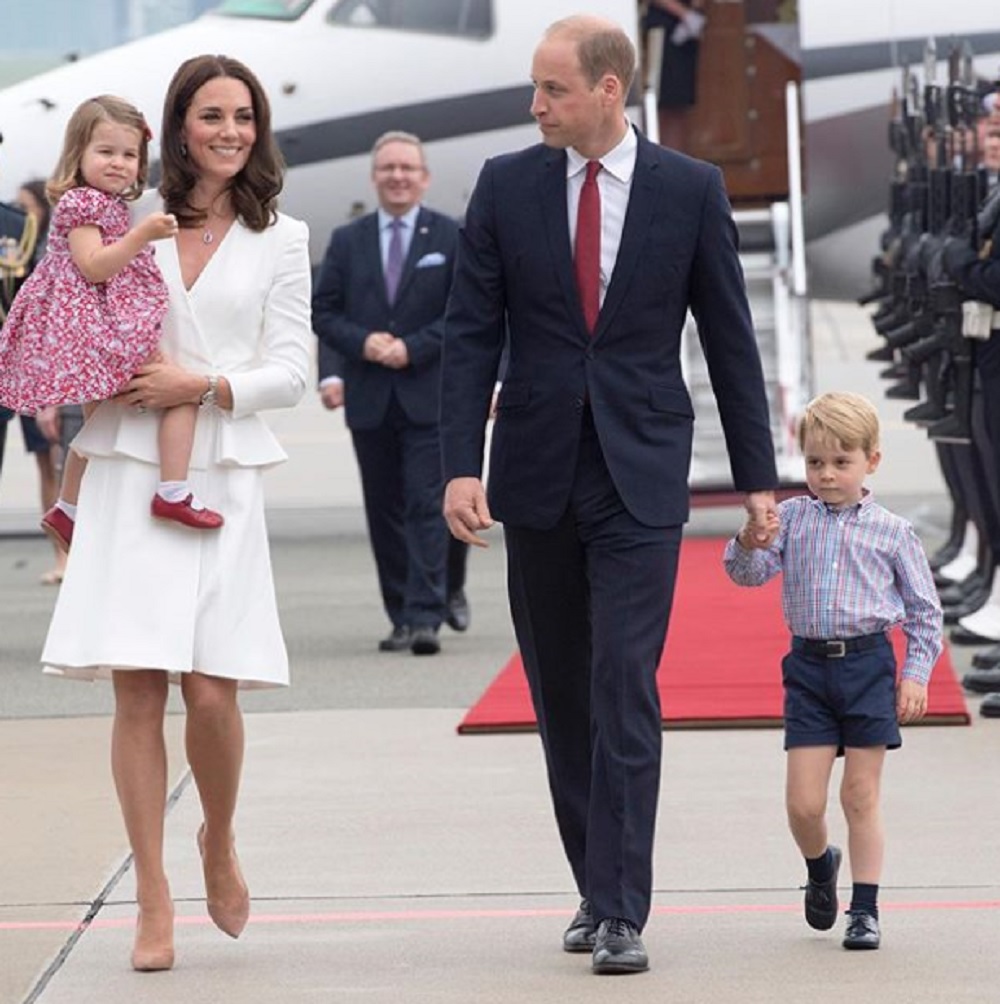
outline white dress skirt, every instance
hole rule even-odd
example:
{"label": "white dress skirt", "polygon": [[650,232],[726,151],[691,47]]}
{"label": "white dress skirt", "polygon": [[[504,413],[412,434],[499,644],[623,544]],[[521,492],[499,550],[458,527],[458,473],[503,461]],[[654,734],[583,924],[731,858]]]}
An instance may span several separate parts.
{"label": "white dress skirt", "polygon": [[139,412],[112,401],[102,403],[91,415],[73,446],[90,459],[81,489],[71,552],[42,657],[45,671],[87,680],[109,677],[112,669],[166,670],[173,681],[192,671],[236,681],[249,688],[287,685],[288,658],[278,619],[264,514],[262,473],[288,457],[258,413],[296,405],[306,389],[314,337],[311,332],[308,230],[304,223],[279,214],[273,226],[253,233],[238,221],[229,229],[191,290],[184,287],[175,241],[157,242],[157,261],[171,294],[160,343],[166,355],[191,372],[223,374],[232,395],[232,410],[200,409],[190,461],[190,487],[207,506],[220,512],[226,521],[219,530],[198,530],[151,517],[150,506],[159,479],[158,414]]}
{"label": "white dress skirt", "polygon": [[156,465],[125,456],[91,456],[83,483],[70,557],[42,656],[45,672],[88,681],[110,678],[112,669],[165,669],[176,683],[181,674],[195,672],[238,681],[245,688],[278,687],[289,683],[288,658],[278,619],[264,514],[261,468],[211,464],[205,469],[191,469],[190,485],[206,505],[222,513],[226,523],[219,530],[198,530],[151,517],[150,504],[160,476]]}

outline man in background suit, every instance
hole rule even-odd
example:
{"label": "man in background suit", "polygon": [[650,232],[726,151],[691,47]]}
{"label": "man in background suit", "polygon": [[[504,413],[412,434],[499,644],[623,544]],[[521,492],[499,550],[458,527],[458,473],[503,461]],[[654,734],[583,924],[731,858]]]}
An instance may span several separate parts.
{"label": "man in background suit", "polygon": [[[446,565],[446,598],[445,621],[454,631],[463,632],[468,629],[471,618],[470,607],[465,590],[469,545],[449,535]],[[343,406],[345,396],[343,376],[343,362],[337,352],[321,341],[318,347],[318,390],[322,404],[328,410],[334,411]]]}
{"label": "man in background suit", "polygon": [[438,629],[445,615],[445,576],[448,536],[441,511],[442,485],[439,438],[440,354],[444,310],[452,280],[457,231],[455,222],[420,205],[430,179],[421,142],[411,134],[395,131],[381,135],[372,150],[372,178],[380,208],[334,231],[322,265],[313,297],[313,327],[320,339],[341,355],[346,415],[360,469],[367,521],[384,606],[393,630],[378,645],[383,652],[410,649],[416,655],[436,654],[440,648]]}
{"label": "man in background suit", "polygon": [[[635,70],[634,46],[618,25],[580,14],[551,25],[534,53],[532,113],[542,131],[543,144],[490,160],[483,166],[461,232],[455,280],[446,315],[442,391],[442,441],[446,484],[445,513],[454,535],[478,546],[494,517],[504,524],[511,610],[542,738],[558,828],[583,902],[562,940],[566,951],[589,952],[596,973],[631,973],[649,968],[641,933],[650,909],[653,840],[660,775],[661,719],[656,678],[669,616],[683,524],[688,516],[693,413],[680,362],[681,334],[689,306],[696,319],[725,432],[735,488],[744,492],[757,537],[764,542],[774,533],[776,472],[764,381],[738,257],[736,233],[719,169],[653,145],[629,126],[624,108]],[[493,430],[488,501],[481,481],[484,430],[506,331],[508,360]]]}

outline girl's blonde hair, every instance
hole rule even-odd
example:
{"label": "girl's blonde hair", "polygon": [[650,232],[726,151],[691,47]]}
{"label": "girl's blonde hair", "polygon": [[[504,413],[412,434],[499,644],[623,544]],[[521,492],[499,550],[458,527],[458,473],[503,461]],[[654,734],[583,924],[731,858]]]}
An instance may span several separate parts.
{"label": "girl's blonde hair", "polygon": [[97,125],[106,121],[134,129],[139,137],[139,166],[135,183],[120,194],[123,199],[136,200],[145,188],[148,172],[148,148],[151,133],[144,117],[133,105],[123,99],[110,95],[101,95],[84,101],[73,113],[66,127],[62,152],[53,174],[46,186],[47,199],[54,205],[70,189],[87,185],[81,171],[82,157]]}
{"label": "girl's blonde hair", "polygon": [[811,435],[837,443],[846,450],[860,449],[869,457],[879,450],[879,419],[876,409],[869,400],[861,395],[849,392],[830,392],[817,397],[807,405],[799,426],[799,446],[804,450],[806,435]]}

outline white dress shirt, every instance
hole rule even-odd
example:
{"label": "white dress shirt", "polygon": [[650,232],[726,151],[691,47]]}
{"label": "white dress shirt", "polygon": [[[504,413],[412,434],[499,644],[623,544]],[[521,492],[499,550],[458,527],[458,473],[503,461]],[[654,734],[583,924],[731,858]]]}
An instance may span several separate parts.
{"label": "white dress shirt", "polygon": [[[601,207],[601,242],[600,301],[602,305],[612,275],[618,252],[634,174],[638,143],[634,130],[630,124],[620,143],[601,158],[602,169],[597,176]],[[567,148],[567,197],[571,247],[574,247],[579,199],[585,177],[588,160],[573,148]]]}

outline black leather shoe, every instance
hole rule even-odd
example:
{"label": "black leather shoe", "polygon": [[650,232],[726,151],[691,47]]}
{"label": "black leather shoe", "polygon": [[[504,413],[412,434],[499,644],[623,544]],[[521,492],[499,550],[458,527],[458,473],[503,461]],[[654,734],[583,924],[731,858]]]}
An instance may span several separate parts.
{"label": "black leather shoe", "polygon": [[595,974],[603,975],[636,973],[646,971],[649,967],[648,955],[637,928],[629,921],[618,918],[607,918],[601,922],[597,930],[592,963],[592,969]]}
{"label": "black leather shoe", "polygon": [[460,589],[449,594],[446,606],[446,622],[450,628],[458,632],[463,632],[468,629],[470,621],[470,614],[469,605],[464,590]]}
{"label": "black leather shoe", "polygon": [[588,899],[584,899],[563,935],[563,951],[574,953],[592,952],[594,948],[596,939],[596,928]]}
{"label": "black leather shoe", "polygon": [[974,653],[971,660],[971,665],[976,669],[996,669],[1000,668],[1000,644],[996,644],[982,651]]}
{"label": "black leather shoe", "polygon": [[850,950],[871,950],[878,949],[880,945],[880,930],[878,920],[869,913],[862,911],[849,911],[846,931],[843,943],[844,948]]}
{"label": "black leather shoe", "polygon": [[1000,694],[994,693],[984,698],[980,705],[980,716],[988,718],[1000,718]]}
{"label": "black leather shoe", "polygon": [[992,645],[997,643],[997,638],[984,636],[970,630],[959,624],[951,630],[949,637],[953,644],[962,645]]}
{"label": "black leather shoe", "polygon": [[394,627],[390,635],[380,641],[378,646],[380,651],[391,652],[402,651],[410,647],[411,639],[411,633],[409,627],[403,626]]}
{"label": "black leather shoe", "polygon": [[962,679],[962,684],[965,689],[974,693],[987,694],[1000,692],[1000,669],[979,670],[965,674]]}
{"label": "black leather shoe", "polygon": [[825,882],[815,882],[810,878],[805,888],[804,906],[806,922],[813,928],[819,930],[830,930],[836,922],[838,914],[837,881],[843,854],[838,847],[831,845],[832,869],[830,877]]}
{"label": "black leather shoe", "polygon": [[410,645],[410,649],[414,655],[430,655],[437,654],[440,650],[440,644],[437,628],[426,626],[419,626],[412,629]]}

